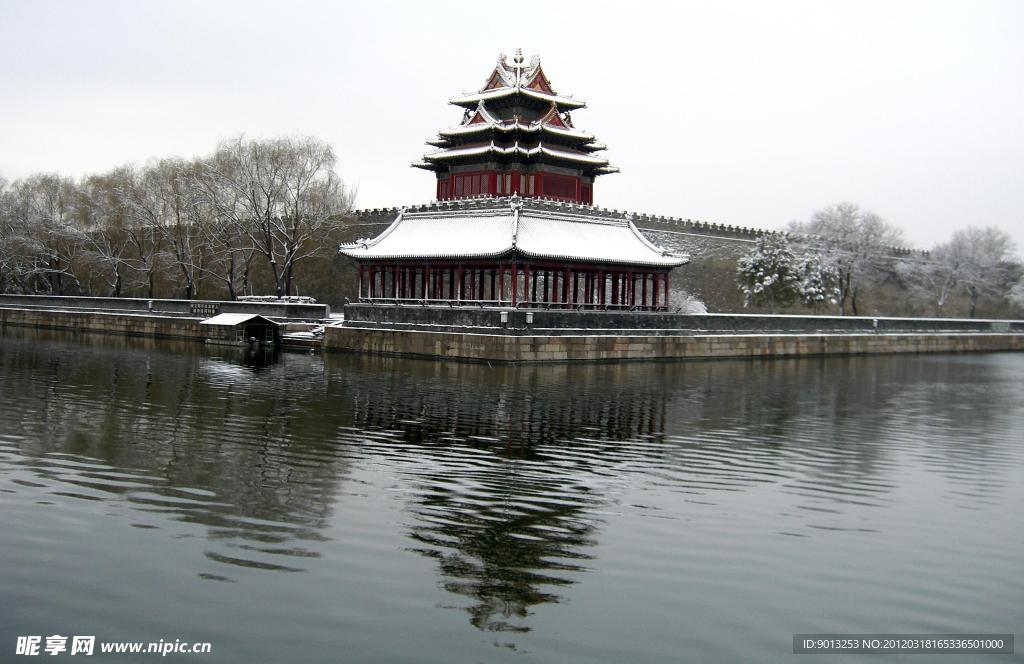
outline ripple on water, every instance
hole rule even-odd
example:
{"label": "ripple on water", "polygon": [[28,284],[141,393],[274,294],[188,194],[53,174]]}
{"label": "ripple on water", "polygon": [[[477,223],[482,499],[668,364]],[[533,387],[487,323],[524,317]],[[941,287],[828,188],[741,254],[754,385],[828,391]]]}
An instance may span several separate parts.
{"label": "ripple on water", "polygon": [[[111,346],[5,338],[0,353],[0,504],[6,517],[0,552],[0,601],[24,608],[2,635],[88,627],[99,633],[117,624],[144,634],[178,624],[184,635],[212,634],[227,660],[324,660],[323,643],[345,642],[369,659],[501,659],[521,652],[551,660],[629,651],[630,661],[663,661],[684,653],[693,661],[788,660],[789,635],[798,631],[1008,631],[1021,621],[1019,567],[1024,541],[1016,525],[1024,484],[1022,356],[843,358],[825,360],[574,367],[454,366],[380,358],[284,356],[279,362],[256,367],[214,349],[164,350],[160,344]],[[403,651],[404,635],[415,635],[416,649]]]}

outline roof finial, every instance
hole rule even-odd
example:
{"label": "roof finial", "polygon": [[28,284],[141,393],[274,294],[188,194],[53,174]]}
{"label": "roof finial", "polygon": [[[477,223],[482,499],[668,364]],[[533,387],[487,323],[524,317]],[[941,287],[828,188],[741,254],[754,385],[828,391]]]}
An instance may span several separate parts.
{"label": "roof finial", "polygon": [[522,64],[524,59],[521,48],[517,48],[514,58],[514,62],[518,65]]}

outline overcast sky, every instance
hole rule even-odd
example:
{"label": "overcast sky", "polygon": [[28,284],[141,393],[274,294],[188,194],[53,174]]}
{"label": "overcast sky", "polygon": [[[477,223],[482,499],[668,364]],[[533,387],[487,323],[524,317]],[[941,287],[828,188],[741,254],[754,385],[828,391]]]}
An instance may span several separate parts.
{"label": "overcast sky", "polygon": [[429,148],[422,142],[462,118],[448,98],[483,86],[500,52],[538,53],[555,89],[589,102],[572,119],[608,145],[607,157],[623,172],[599,178],[594,192],[597,205],[756,227],[777,227],[842,199],[859,203],[904,229],[910,243],[926,248],[968,225],[996,225],[1012,233],[1020,251],[1024,241],[1024,2],[937,1],[584,3],[374,2],[159,2],[0,0],[0,175],[12,180],[44,170],[76,177],[155,157],[206,155],[225,137],[310,134],[335,146],[342,178],[359,189],[358,207],[375,207],[425,202],[434,196],[433,174],[408,166]]}

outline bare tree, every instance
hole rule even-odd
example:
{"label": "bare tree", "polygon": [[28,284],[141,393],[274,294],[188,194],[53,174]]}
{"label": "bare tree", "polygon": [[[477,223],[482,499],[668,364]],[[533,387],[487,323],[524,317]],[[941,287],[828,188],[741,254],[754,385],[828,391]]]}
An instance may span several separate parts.
{"label": "bare tree", "polygon": [[141,222],[151,225],[157,245],[170,260],[182,286],[182,296],[186,299],[192,299],[196,293],[202,244],[197,244],[194,229],[198,220],[199,203],[194,185],[194,175],[199,165],[179,159],[164,159],[148,166],[143,172],[136,196],[132,198],[131,208]]}
{"label": "bare tree", "polygon": [[193,175],[192,186],[198,210],[195,230],[198,242],[206,246],[209,259],[201,268],[203,272],[223,284],[232,300],[249,290],[250,273],[257,250],[251,241],[248,227],[251,221],[246,213],[241,190],[232,183],[236,181],[233,163],[224,152],[219,153],[197,165]]}
{"label": "bare tree", "polygon": [[353,196],[334,171],[335,155],[326,143],[311,137],[296,139],[287,138],[264,141],[248,140],[241,137],[220,144],[214,160],[208,162],[207,176],[213,178],[219,187],[234,190],[238,207],[231,212],[234,225],[247,236],[252,247],[267,260],[278,296],[291,294],[295,266],[301,261],[324,250],[323,236],[340,223],[340,215],[351,208]]}
{"label": "bare tree", "polygon": [[127,223],[125,229],[132,256],[131,260],[132,268],[142,277],[142,284],[149,299],[155,297],[157,276],[166,271],[171,258],[164,245],[165,235],[161,227],[162,217],[165,213],[164,204],[158,183],[148,170],[144,173],[136,173],[118,192],[121,203],[127,211]]}
{"label": "bare tree", "polygon": [[10,278],[22,292],[44,292],[64,295],[68,285],[80,283],[72,269],[75,257],[80,247],[80,233],[74,224],[73,204],[77,190],[71,180],[54,174],[44,174],[15,182],[6,198],[5,244],[9,243],[10,260],[7,268],[11,270]]}
{"label": "bare tree", "polygon": [[901,259],[896,267],[898,275],[903,285],[912,295],[926,299],[932,305],[935,316],[944,315],[946,305],[959,283],[961,268],[958,257],[949,252],[949,245],[938,245],[930,251],[928,257],[914,257]]}
{"label": "bare tree", "polygon": [[967,296],[969,305],[969,317],[975,317],[979,298],[983,295],[1001,297],[1007,294],[1016,275],[1012,258],[1014,246],[1009,234],[995,227],[972,228],[955,232],[944,253],[955,267],[958,282]]}
{"label": "bare tree", "polygon": [[79,202],[76,207],[79,218],[78,225],[82,229],[83,255],[86,264],[105,286],[105,291],[108,297],[121,297],[123,293],[125,274],[131,267],[128,257],[130,242],[128,231],[128,211],[119,193],[130,187],[136,174],[127,166],[105,174],[90,176],[84,179],[79,187]]}
{"label": "bare tree", "polygon": [[1024,309],[1024,276],[1022,276],[1017,279],[1008,292],[1007,297],[1011,304],[1019,308]]}
{"label": "bare tree", "polygon": [[806,241],[820,252],[822,262],[834,269],[838,277],[839,298],[838,303],[841,315],[846,315],[848,301],[852,315],[858,315],[857,298],[864,285],[880,278],[886,269],[892,267],[893,249],[903,243],[902,231],[887,223],[876,214],[861,209],[856,203],[843,202],[815,212],[810,221],[805,223],[793,222],[790,226],[791,232],[807,236]]}

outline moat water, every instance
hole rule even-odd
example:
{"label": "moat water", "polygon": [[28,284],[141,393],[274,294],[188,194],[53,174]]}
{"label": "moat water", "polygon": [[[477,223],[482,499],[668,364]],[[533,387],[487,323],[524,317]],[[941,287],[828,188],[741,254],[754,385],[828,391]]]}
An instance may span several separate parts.
{"label": "moat water", "polygon": [[[11,661],[20,635],[95,635],[98,641],[210,641],[211,654],[168,656],[195,662],[791,662],[793,633],[1009,633],[1024,626],[1024,354],[936,355],[650,364],[504,367],[340,355],[282,354],[276,358],[190,344],[7,330],[0,338],[0,661]],[[130,661],[130,656],[97,654],[92,661]],[[955,661],[995,661],[958,655]]]}

